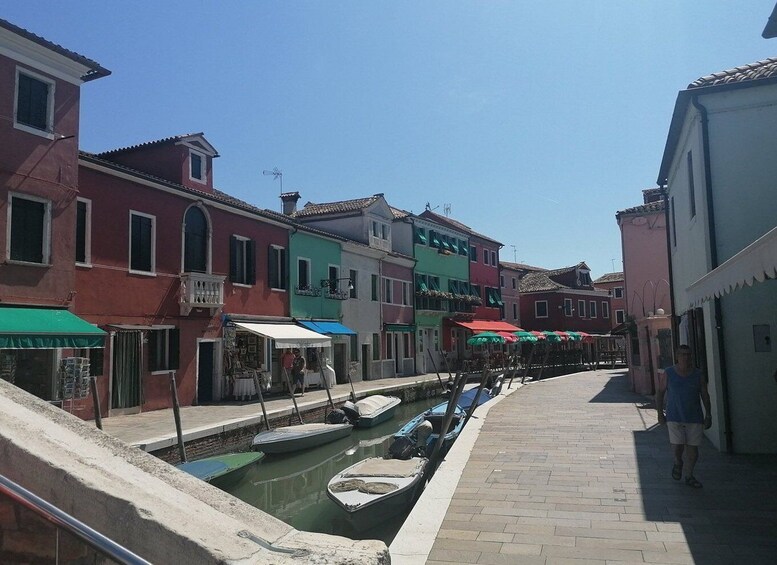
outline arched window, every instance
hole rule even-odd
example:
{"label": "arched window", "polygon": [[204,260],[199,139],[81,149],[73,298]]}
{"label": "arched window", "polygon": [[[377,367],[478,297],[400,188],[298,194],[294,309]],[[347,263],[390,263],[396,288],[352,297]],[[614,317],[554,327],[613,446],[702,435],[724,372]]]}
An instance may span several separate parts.
{"label": "arched window", "polygon": [[192,206],[186,213],[184,221],[184,272],[199,272],[206,273],[208,265],[208,223],[204,213],[198,206]]}

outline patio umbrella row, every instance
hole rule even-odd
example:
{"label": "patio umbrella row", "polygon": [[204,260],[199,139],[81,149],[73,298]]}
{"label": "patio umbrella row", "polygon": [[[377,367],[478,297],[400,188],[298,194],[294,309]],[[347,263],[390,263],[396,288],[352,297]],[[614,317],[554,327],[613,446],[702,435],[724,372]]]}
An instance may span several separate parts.
{"label": "patio umbrella row", "polygon": [[565,341],[578,341],[587,340],[592,337],[585,332],[561,331],[526,331],[522,329],[513,333],[507,332],[491,332],[487,331],[475,334],[466,341],[470,345],[480,345],[491,344],[512,343],[517,341],[526,342],[536,342],[539,340],[545,340],[550,343]]}

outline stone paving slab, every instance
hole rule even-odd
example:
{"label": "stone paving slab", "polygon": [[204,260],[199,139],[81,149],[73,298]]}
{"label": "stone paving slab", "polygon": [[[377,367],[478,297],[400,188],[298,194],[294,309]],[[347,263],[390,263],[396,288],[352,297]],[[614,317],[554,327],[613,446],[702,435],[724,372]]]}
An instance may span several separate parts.
{"label": "stone paving slab", "polygon": [[671,564],[777,564],[777,456],[754,456],[721,454],[707,442],[702,446],[696,474],[705,487],[695,490],[670,478],[672,460],[665,426],[659,426],[650,399],[631,393],[624,370],[608,370],[582,373],[528,384],[490,408],[456,485],[449,485],[453,493],[425,563],[434,565],[446,563],[608,565],[644,563]]}

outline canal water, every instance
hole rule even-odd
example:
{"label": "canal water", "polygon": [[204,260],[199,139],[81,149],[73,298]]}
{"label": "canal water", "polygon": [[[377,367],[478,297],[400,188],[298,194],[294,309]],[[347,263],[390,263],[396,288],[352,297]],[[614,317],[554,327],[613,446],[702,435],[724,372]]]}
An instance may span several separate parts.
{"label": "canal water", "polygon": [[231,494],[287,523],[300,530],[346,536],[352,539],[378,539],[390,544],[408,514],[401,514],[371,530],[357,531],[350,526],[345,519],[345,513],[327,497],[326,488],[329,481],[335,474],[361,460],[385,454],[393,434],[410,419],[422,411],[443,401],[441,396],[421,401],[399,405],[392,419],[372,428],[362,429],[356,427],[349,437],[305,451],[287,454],[269,454],[258,464],[254,465],[240,482],[228,489]]}

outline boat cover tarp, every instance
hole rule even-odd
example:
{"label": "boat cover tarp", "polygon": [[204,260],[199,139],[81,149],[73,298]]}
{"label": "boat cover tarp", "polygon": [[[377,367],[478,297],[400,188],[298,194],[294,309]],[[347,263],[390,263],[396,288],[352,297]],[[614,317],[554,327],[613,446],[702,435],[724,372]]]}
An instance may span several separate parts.
{"label": "boat cover tarp", "polygon": [[370,458],[351,468],[347,473],[343,473],[343,477],[412,477],[419,473],[423,468],[427,460],[425,459],[414,458],[405,460],[393,459]]}

